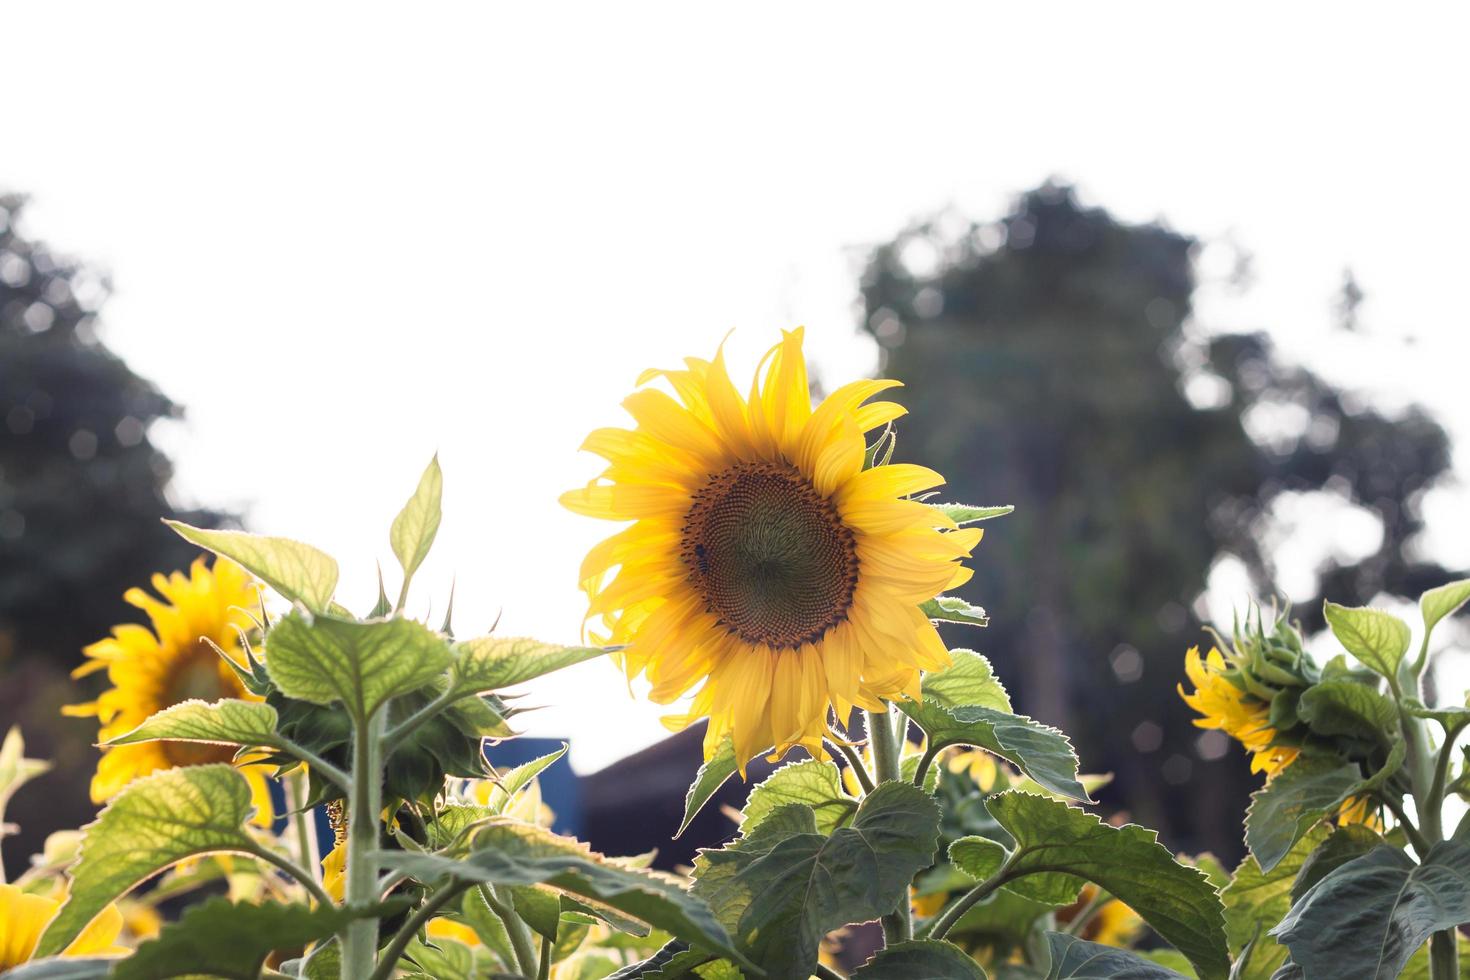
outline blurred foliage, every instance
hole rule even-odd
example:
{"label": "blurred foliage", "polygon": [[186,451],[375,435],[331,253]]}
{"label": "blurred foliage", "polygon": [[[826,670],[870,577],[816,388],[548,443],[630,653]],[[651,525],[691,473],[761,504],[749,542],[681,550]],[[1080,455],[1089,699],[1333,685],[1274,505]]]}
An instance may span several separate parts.
{"label": "blurred foliage", "polygon": [[1411,596],[1450,577],[1444,569],[1413,560],[1408,543],[1422,528],[1417,499],[1449,466],[1449,439],[1437,423],[1417,407],[1394,417],[1373,410],[1304,367],[1282,363],[1265,333],[1208,335],[1190,320],[1196,241],[1160,225],[1128,225],[1080,203],[1070,188],[1049,184],[1024,195],[1001,222],[983,225],[947,213],[914,225],[872,252],[862,279],[863,324],[885,351],[882,375],[908,382],[898,455],[946,473],[951,498],[1017,504],[1015,515],[988,531],[974,580],[961,593],[987,606],[992,620],[979,645],[1015,683],[1022,709],[1073,734],[1088,769],[1118,771],[1108,802],[1129,807],[1175,846],[1239,854],[1238,820],[1255,780],[1210,732],[1202,742],[1175,690],[1185,649],[1202,639],[1193,610],[1213,565],[1225,555],[1240,559],[1263,598],[1279,592],[1268,541],[1272,503],[1285,493],[1323,491],[1372,512],[1385,529],[1380,548],[1358,562],[1323,561],[1316,595],[1290,596],[1307,629],[1319,629],[1322,594],[1353,604],[1383,593]]}
{"label": "blurred foliage", "polygon": [[114,622],[133,616],[120,599],[125,589],[159,571],[184,567],[198,552],[159,523],[165,517],[217,525],[221,515],[179,511],[167,498],[171,463],[150,441],[147,430],[156,420],[179,418],[180,409],[148,381],[136,375],[97,338],[97,313],[110,288],[106,278],[17,231],[25,200],[13,195],[0,198],[0,481],[0,657],[44,656],[73,666],[80,646],[105,634]]}
{"label": "blurred foliage", "polygon": [[149,439],[149,428],[156,420],[180,418],[180,408],[98,341],[98,312],[110,292],[107,277],[27,237],[19,225],[26,198],[0,194],[0,677],[0,717],[21,725],[38,750],[55,761],[47,793],[33,793],[18,803],[16,816],[26,835],[10,853],[21,856],[37,848],[47,828],[82,822],[91,811],[86,794],[86,775],[95,761],[85,725],[59,718],[59,705],[79,698],[66,673],[81,662],[80,647],[106,635],[115,623],[135,620],[139,613],[121,600],[126,588],[147,582],[154,572],[183,568],[199,552],[160,522],[168,517],[216,527],[234,521],[228,514],[179,510],[167,497],[172,465]]}

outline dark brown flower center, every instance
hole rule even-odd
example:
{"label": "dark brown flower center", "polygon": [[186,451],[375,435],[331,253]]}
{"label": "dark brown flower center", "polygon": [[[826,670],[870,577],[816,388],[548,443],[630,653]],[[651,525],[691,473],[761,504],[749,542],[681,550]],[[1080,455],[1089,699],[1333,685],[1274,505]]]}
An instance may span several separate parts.
{"label": "dark brown flower center", "polygon": [[853,532],[843,524],[833,504],[818,493],[810,481],[787,463],[740,463],[712,477],[695,496],[683,526],[681,553],[690,581],[725,628],[746,642],[791,649],[818,639],[847,617],[858,579],[858,563]]}

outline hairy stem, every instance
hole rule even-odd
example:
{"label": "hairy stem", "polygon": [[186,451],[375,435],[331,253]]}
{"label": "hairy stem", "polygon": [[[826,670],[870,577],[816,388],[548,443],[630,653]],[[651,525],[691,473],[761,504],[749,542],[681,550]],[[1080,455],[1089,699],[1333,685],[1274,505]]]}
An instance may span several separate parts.
{"label": "hairy stem", "polygon": [[549,980],[553,954],[553,945],[550,939],[543,935],[540,946],[540,956],[537,980]]}
{"label": "hairy stem", "polygon": [[[381,742],[386,714],[381,710],[356,727],[352,765],[352,783],[349,801],[345,896],[348,907],[366,908],[377,901],[378,869],[375,855],[379,847],[379,823],[381,807],[383,774]],[[342,980],[356,980],[374,975],[378,925],[376,918],[360,918],[348,924],[343,942]]]}
{"label": "hairy stem", "polygon": [[[900,758],[901,742],[891,715],[892,707],[885,704],[885,711],[867,713],[867,725],[877,784],[900,779]],[[882,918],[886,942],[891,943],[899,942],[912,938],[912,919],[909,899],[906,892],[896,910]]]}
{"label": "hairy stem", "polygon": [[830,748],[843,757],[854,774],[865,794],[870,793],[875,789],[875,785],[870,775],[867,771],[860,756],[852,746],[830,739],[827,744]]}
{"label": "hairy stem", "polygon": [[505,928],[521,973],[528,978],[538,970],[538,963],[532,944],[531,933],[524,922],[507,903],[501,900],[491,885],[480,885],[479,889],[482,897],[490,908],[500,919]]}
{"label": "hairy stem", "polygon": [[427,899],[405,922],[385,949],[380,961],[368,980],[387,980],[392,976],[395,965],[408,944],[438,911],[469,888],[470,884],[456,883],[448,885]]}
{"label": "hairy stem", "polygon": [[979,884],[949,906],[928,928],[926,938],[941,940],[948,932],[971,907],[988,897],[1009,879],[1011,865],[1015,858],[1014,853],[994,875]]}
{"label": "hairy stem", "polygon": [[312,895],[317,902],[325,906],[330,906],[334,904],[332,899],[317,881],[315,876],[311,871],[280,855],[262,846],[257,846],[248,852],[254,856],[278,868],[302,884]]}
{"label": "hairy stem", "polygon": [[312,811],[306,808],[308,792],[306,772],[298,770],[285,778],[289,808],[293,811],[293,824],[298,847],[298,858],[302,866],[310,871],[314,881],[321,863],[315,830],[312,824]]}

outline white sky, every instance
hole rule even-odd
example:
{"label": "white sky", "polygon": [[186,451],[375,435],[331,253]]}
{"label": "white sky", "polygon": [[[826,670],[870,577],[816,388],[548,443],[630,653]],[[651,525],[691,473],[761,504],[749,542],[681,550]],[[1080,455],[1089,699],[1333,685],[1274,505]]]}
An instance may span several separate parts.
{"label": "white sky", "polygon": [[[1051,174],[1079,180],[1086,198],[1132,221],[1158,217],[1207,240],[1233,240],[1254,254],[1257,286],[1244,297],[1206,288],[1198,314],[1205,327],[1269,328],[1282,346],[1332,376],[1397,401],[1416,396],[1470,444],[1470,401],[1464,394],[1467,256],[1466,15],[1448,9],[1327,5],[1142,6],[1018,5],[1003,13],[971,4],[741,6],[739,19],[697,5],[481,5],[36,3],[0,2],[0,186],[34,194],[26,230],[112,271],[118,291],[105,310],[105,341],[189,410],[188,422],[154,434],[175,456],[182,499],[246,509],[253,529],[305,538],[339,557],[348,604],[371,604],[374,560],[389,562],[385,527],[436,449],[446,470],[446,525],[421,582],[442,598],[456,573],[458,631],[485,629],[503,606],[502,631],[574,641],[583,609],[574,581],[582,551],[611,528],[560,510],[557,493],[590,478],[598,464],[575,450],[586,430],[622,420],[617,406],[642,368],[710,352],[729,328],[742,372],[782,327],[805,322],[818,371],[832,381],[873,370],[875,349],[854,333],[855,246],[883,241],[912,217],[952,204],[985,219]],[[525,719],[531,733],[574,737],[573,765],[589,771],[664,735],[655,705],[628,698],[612,666],[597,662],[533,693],[559,705]],[[1470,565],[1466,494],[1448,490],[1431,500],[1436,558]],[[1347,264],[1366,288],[1367,341],[1331,333],[1329,308]],[[1315,534],[1336,534],[1326,512]]]}

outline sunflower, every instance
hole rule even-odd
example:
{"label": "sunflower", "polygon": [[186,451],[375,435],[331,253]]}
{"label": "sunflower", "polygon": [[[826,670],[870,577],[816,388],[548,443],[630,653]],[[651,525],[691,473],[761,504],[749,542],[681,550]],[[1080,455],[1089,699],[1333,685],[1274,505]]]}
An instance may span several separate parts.
{"label": "sunflower", "polygon": [[1296,748],[1272,744],[1278,733],[1269,723],[1270,702],[1255,697],[1232,679],[1232,667],[1217,648],[1212,647],[1204,660],[1200,658],[1198,648],[1194,646],[1186,654],[1186,674],[1196,688],[1193,694],[1186,693],[1181,684],[1178,689],[1183,700],[1203,717],[1193,720],[1196,727],[1221,730],[1239,742],[1252,755],[1251,772],[1265,772],[1268,779],[1291,764],[1299,754]]}
{"label": "sunflower", "polygon": [[[257,586],[238,565],[219,558],[210,569],[202,556],[193,563],[188,574],[155,575],[151,583],[161,599],[139,588],[129,589],[124,599],[147,614],[152,628],[137,624],[117,625],[110,636],[83,649],[89,661],[72,673],[77,678],[105,669],[113,686],[95,701],[62,708],[65,715],[98,717],[100,742],[131,731],[156,712],[185,700],[260,699],[247,691],[232,667],[209,644],[215,644],[239,664],[244,659],[239,631],[254,626],[246,610],[257,606]],[[231,747],[174,741],[154,741],[105,748],[90,787],[93,802],[102,803],[116,795],[132,780],[161,769],[233,760],[235,752]],[[273,817],[265,766],[244,765],[241,770],[251,784],[257,825],[269,826]]]}
{"label": "sunflower", "polygon": [[[674,729],[707,715],[706,758],[730,735],[741,765],[768,746],[777,758],[796,744],[818,754],[830,707],[844,720],[854,706],[881,711],[884,699],[919,696],[920,671],[944,668],[950,656],[919,604],[969,579],[970,572],[958,564],[980,540],[980,530],[960,530],[937,510],[911,498],[944,482],[939,473],[910,463],[865,467],[865,433],[905,414],[896,403],[866,401],[898,382],[868,379],[844,385],[813,409],[802,348],[803,331],[797,328],[768,352],[745,399],[729,378],[722,351],[711,361],[689,358],[683,370],[648,370],[623,404],[637,427],[597,429],[582,446],[610,462],[599,480],[563,495],[562,504],[579,514],[633,524],[594,547],[581,566],[581,582],[590,599],[588,619],[599,618],[628,675],[648,677],[653,701],[668,704],[698,687],[688,713],[665,720]],[[678,396],[642,386],[661,376]]]}
{"label": "sunflower", "polygon": [[[41,936],[61,906],[61,900],[23,891],[15,885],[0,884],[0,973],[29,961]],[[60,955],[75,957],[102,954],[126,954],[128,949],[114,945],[123,926],[123,916],[116,907],[110,905],[86,927]]]}

